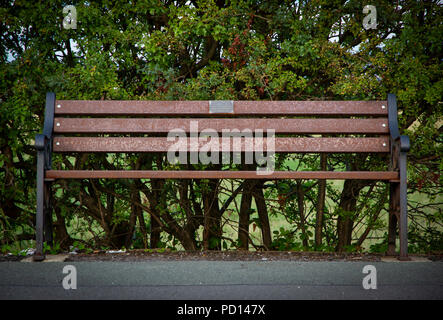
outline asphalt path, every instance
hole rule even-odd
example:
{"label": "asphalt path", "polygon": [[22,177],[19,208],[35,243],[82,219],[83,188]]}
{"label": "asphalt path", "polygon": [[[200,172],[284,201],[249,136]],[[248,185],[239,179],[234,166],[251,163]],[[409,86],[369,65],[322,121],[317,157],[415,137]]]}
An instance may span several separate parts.
{"label": "asphalt path", "polygon": [[[0,299],[41,299],[46,300],[69,299],[104,300],[111,299],[126,300],[152,299],[159,300],[271,300],[322,299],[347,300],[352,299],[408,299],[443,300],[443,262],[331,262],[321,261],[309,262],[287,261],[147,261],[145,262],[41,262],[37,263],[13,262],[0,262]],[[371,283],[377,289],[365,289],[363,285],[364,278],[371,274]],[[376,273],[362,273],[366,265],[374,265]],[[63,271],[66,266],[74,266],[76,275],[74,280],[73,268]],[[76,288],[64,289],[70,286]]]}

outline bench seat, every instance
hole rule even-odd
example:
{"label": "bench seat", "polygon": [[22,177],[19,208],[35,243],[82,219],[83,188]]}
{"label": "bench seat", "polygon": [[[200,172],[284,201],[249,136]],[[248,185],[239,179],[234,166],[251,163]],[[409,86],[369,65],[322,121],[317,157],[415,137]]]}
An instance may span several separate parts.
{"label": "bench seat", "polygon": [[207,170],[171,170],[167,171],[163,170],[47,170],[45,176],[45,180],[58,179],[86,179],[90,178],[97,179],[262,179],[266,180],[283,179],[320,179],[343,180],[350,179],[373,180],[384,180],[392,182],[399,182],[399,173],[396,171],[345,171],[341,172],[335,171],[274,171],[270,174],[262,175],[257,173],[257,171]]}

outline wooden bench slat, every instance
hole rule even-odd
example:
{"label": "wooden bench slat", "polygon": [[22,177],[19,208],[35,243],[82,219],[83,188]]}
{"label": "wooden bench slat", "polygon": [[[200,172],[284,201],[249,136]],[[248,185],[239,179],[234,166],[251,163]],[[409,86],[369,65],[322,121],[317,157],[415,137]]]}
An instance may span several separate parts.
{"label": "wooden bench slat", "polygon": [[[96,101],[86,100],[56,100],[55,115],[167,115],[171,116],[194,115],[213,115],[217,116],[219,114],[209,112],[209,101],[145,101],[137,100],[129,101],[107,100]],[[339,115],[387,115],[387,101],[234,101],[234,111],[231,115]]]}
{"label": "wooden bench slat", "polygon": [[146,179],[327,179],[340,180],[351,179],[374,180],[395,180],[400,178],[398,172],[392,171],[348,171],[344,172],[324,171],[275,171],[267,175],[259,174],[255,171],[192,171],[188,170],[174,171],[133,170],[117,170],[113,171],[99,170],[48,170],[45,177],[48,179],[64,179],[109,178],[118,179],[123,178]]}
{"label": "wooden bench slat", "polygon": [[200,131],[210,129],[219,132],[236,129],[242,131],[246,129],[254,131],[259,130],[274,129],[276,133],[349,133],[358,133],[385,134],[389,133],[388,122],[388,118],[358,119],[248,119],[244,118],[232,119],[194,119],[154,119],[150,118],[146,119],[135,118],[131,119],[115,118],[54,118],[54,133],[167,133],[174,129],[181,129],[186,132],[195,131]]}
{"label": "wooden bench slat", "polygon": [[[59,137],[55,136],[53,144],[53,152],[112,152],[120,153],[129,152],[167,152],[171,150],[171,146],[180,144],[181,150],[200,151],[202,147],[208,143],[204,139],[192,138],[182,138],[180,143],[178,138],[168,141],[166,137]],[[370,138],[303,138],[281,137],[275,138],[275,145],[274,152],[292,152],[315,153],[320,152],[339,153],[368,152],[389,152],[389,136],[384,137]],[[216,148],[220,151],[224,151],[239,152],[244,151],[251,152],[257,150],[254,145],[255,138],[238,138],[232,139],[228,145],[222,146],[222,138],[208,138],[207,141],[213,141]],[[263,151],[267,151],[267,138],[262,138]]]}

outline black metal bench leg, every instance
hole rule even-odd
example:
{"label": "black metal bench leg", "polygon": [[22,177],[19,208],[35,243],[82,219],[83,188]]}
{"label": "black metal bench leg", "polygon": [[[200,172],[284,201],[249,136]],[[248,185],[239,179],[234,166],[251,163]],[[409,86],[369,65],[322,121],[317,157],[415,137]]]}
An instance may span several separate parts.
{"label": "black metal bench leg", "polygon": [[[398,220],[400,240],[400,260],[409,260],[408,254],[407,201],[407,174],[406,157],[407,153],[410,149],[410,141],[408,137],[400,134],[398,126],[397,109],[397,105],[396,96],[393,94],[388,94],[388,117],[391,140],[391,160],[390,169],[397,170],[399,171],[400,179],[400,183],[393,183],[390,185],[395,185],[395,193],[393,207],[395,207],[395,213],[398,214],[397,220]],[[390,241],[392,236],[392,231],[390,227]],[[394,195],[391,191],[391,197]]]}
{"label": "black metal bench leg", "polygon": [[388,245],[387,254],[392,256],[395,255],[397,225],[399,213],[399,205],[398,207],[399,199],[399,184],[390,182],[389,185],[390,198],[389,199],[389,211],[388,234]]}
{"label": "black metal bench leg", "polygon": [[410,260],[408,257],[408,227],[407,218],[408,220],[407,211],[407,181],[406,152],[400,152],[399,161],[400,180],[399,189],[399,209],[400,213],[399,222],[400,248],[400,260]]}
{"label": "black metal bench leg", "polygon": [[44,215],[44,241],[50,245],[52,248],[53,244],[52,220],[52,198],[51,187],[52,183],[50,182],[44,182],[44,196],[45,200]]}
{"label": "black metal bench leg", "polygon": [[45,118],[43,132],[43,134],[37,134],[35,138],[35,146],[37,150],[37,201],[36,224],[36,250],[33,259],[36,261],[44,260],[45,256],[43,250],[44,240],[48,241],[52,244],[52,210],[51,201],[50,182],[45,182],[45,170],[51,169],[52,136],[54,117],[55,101],[56,98],[54,93],[49,92],[46,95]]}
{"label": "black metal bench leg", "polygon": [[44,155],[44,151],[40,150],[37,153],[37,183],[36,187],[37,191],[37,200],[36,223],[36,250],[33,257],[33,261],[41,261],[45,259],[45,256],[43,252],[44,232],[44,226],[45,196],[44,173],[44,166],[45,162]]}
{"label": "black metal bench leg", "polygon": [[[395,255],[397,225],[398,225],[400,244],[400,251],[399,260],[407,261],[411,259],[408,256],[408,241],[407,208],[407,194],[406,171],[406,159],[402,160],[402,155],[400,155],[399,167],[400,169],[400,183],[390,183],[390,201],[389,205],[390,207],[388,233],[388,246],[387,255]],[[403,155],[405,159],[407,155]]]}

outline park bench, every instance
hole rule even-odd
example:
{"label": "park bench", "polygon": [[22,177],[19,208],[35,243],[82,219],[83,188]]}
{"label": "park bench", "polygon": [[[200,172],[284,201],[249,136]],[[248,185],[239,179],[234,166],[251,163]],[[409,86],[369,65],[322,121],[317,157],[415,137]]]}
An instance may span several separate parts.
{"label": "park bench", "polygon": [[[400,243],[400,259],[407,259],[407,203],[406,154],[410,146],[408,137],[399,135],[395,94],[389,94],[386,101],[123,101],[103,100],[97,101],[75,100],[56,100],[55,93],[47,93],[43,133],[35,136],[35,145],[37,152],[37,200],[35,260],[44,260],[43,241],[52,242],[51,184],[57,179],[214,179],[353,179],[385,181],[390,184],[389,217],[389,246],[392,253],[395,247],[396,231],[398,224]],[[190,135],[184,150],[196,152],[202,149],[202,143],[191,144],[193,125],[201,132],[211,129],[216,132],[247,129],[257,132],[264,130],[275,130],[275,139],[272,148],[275,153],[365,153],[389,154],[389,171],[271,171],[267,172],[235,170],[52,170],[51,159],[53,153],[154,153],[169,152],[174,142],[164,136],[177,128]],[[251,137],[239,137],[240,144],[225,145],[221,142],[214,147],[223,152],[245,151],[253,152],[258,138],[254,134],[251,145]],[[274,138],[267,135],[261,145],[268,145],[266,139]]]}

